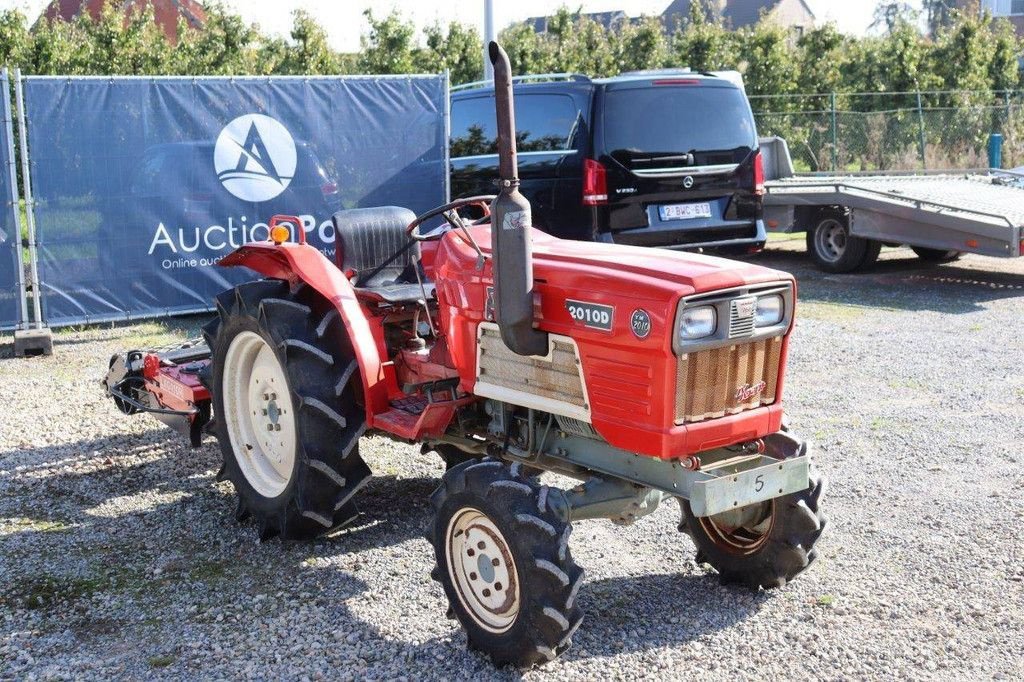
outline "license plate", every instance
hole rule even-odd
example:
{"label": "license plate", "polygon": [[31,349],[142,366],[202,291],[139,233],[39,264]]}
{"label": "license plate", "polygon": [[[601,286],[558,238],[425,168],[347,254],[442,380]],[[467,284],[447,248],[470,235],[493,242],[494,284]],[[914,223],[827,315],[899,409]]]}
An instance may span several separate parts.
{"label": "license plate", "polygon": [[663,221],[682,219],[709,218],[712,216],[710,203],[689,203],[687,204],[676,204],[659,206],[659,217]]}

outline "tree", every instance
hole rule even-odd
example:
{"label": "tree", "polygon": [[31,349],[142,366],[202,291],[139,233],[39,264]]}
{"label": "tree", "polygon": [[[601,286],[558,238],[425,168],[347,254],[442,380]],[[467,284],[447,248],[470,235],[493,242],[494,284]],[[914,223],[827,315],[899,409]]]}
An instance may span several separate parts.
{"label": "tree", "polygon": [[483,72],[483,48],[482,41],[476,29],[457,22],[450,22],[445,30],[438,23],[428,27],[423,31],[426,37],[426,48],[416,52],[416,61],[419,72],[438,73],[448,69],[452,84],[458,84],[480,80]]}
{"label": "tree", "polygon": [[922,5],[925,13],[929,34],[933,38],[937,36],[941,30],[948,27],[954,23],[954,19],[957,3],[955,0],[922,0]]}
{"label": "tree", "polygon": [[362,50],[356,66],[362,73],[375,74],[395,74],[410,73],[414,71],[413,48],[413,37],[415,33],[415,27],[410,21],[404,20],[397,10],[393,10],[383,19],[375,19],[372,10],[368,9],[363,12],[370,26],[370,32],[361,38]]}
{"label": "tree", "polygon": [[672,52],[676,63],[681,66],[688,66],[696,71],[735,68],[738,64],[737,51],[737,43],[738,35],[726,30],[717,20],[708,19],[708,11],[701,0],[691,0],[689,19],[681,29],[677,29],[672,39]]}
{"label": "tree", "polygon": [[18,9],[0,11],[0,65],[23,66],[27,64],[31,57],[33,46],[33,41],[29,31],[25,15]]}
{"label": "tree", "polygon": [[524,23],[516,23],[503,30],[499,35],[499,39],[509,56],[511,66],[514,74],[519,75],[531,73],[546,73],[554,70],[553,65],[554,59],[548,43],[542,40],[540,36],[534,31],[533,27]]}
{"label": "tree", "polygon": [[875,29],[882,28],[888,33],[892,33],[895,28],[902,23],[915,23],[918,17],[918,12],[905,2],[896,2],[888,0],[882,0],[877,5],[874,11],[872,23],[870,27]]}
{"label": "tree", "polygon": [[806,32],[797,40],[798,54],[798,73],[796,91],[802,93],[831,93],[842,89],[843,73],[850,59],[849,53],[852,41],[839,32],[832,22]]}
{"label": "tree", "polygon": [[341,72],[338,56],[329,48],[327,32],[306,10],[298,9],[293,11],[293,27],[290,35],[295,45],[287,49],[278,72],[290,74],[331,75]]}
{"label": "tree", "polygon": [[668,47],[663,28],[658,17],[642,17],[635,23],[631,22],[620,28],[618,32],[611,36],[612,52],[616,72],[661,68],[669,59]]}

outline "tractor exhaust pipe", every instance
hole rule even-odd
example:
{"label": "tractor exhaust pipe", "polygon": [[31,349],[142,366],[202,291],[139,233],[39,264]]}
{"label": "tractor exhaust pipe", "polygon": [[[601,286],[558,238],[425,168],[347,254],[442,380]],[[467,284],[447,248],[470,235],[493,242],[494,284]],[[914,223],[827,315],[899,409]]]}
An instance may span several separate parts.
{"label": "tractor exhaust pipe", "polygon": [[530,203],[519,191],[511,70],[508,56],[498,43],[492,41],[487,51],[494,70],[494,76],[499,164],[499,193],[491,206],[491,233],[494,274],[496,318],[503,341],[514,352],[521,355],[546,355],[548,351],[548,335],[534,328],[533,275],[531,244],[531,231],[532,227]]}

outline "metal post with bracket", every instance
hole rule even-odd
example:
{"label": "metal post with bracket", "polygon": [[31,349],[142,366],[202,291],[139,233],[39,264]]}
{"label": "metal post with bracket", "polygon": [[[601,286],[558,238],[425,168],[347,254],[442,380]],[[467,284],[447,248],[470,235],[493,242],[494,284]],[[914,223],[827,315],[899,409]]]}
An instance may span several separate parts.
{"label": "metal post with bracket", "polygon": [[38,253],[35,228],[34,201],[32,194],[28,153],[28,131],[26,123],[24,97],[20,69],[15,69],[15,89],[22,171],[23,194],[25,202],[30,266],[29,279],[33,301],[33,317],[31,325],[16,331],[14,338],[15,356],[52,355],[52,332],[43,322],[41,307],[41,288],[38,273]]}

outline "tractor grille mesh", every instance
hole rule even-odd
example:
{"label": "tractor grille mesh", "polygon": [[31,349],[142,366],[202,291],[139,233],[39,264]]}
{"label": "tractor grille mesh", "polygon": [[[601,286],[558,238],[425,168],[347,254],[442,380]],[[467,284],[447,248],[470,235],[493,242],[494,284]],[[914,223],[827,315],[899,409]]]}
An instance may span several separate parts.
{"label": "tractor grille mesh", "polygon": [[[682,355],[678,360],[675,419],[677,424],[700,421],[736,413],[775,402],[783,336],[779,336],[748,343],[704,350]],[[763,381],[763,388],[756,392]]]}

